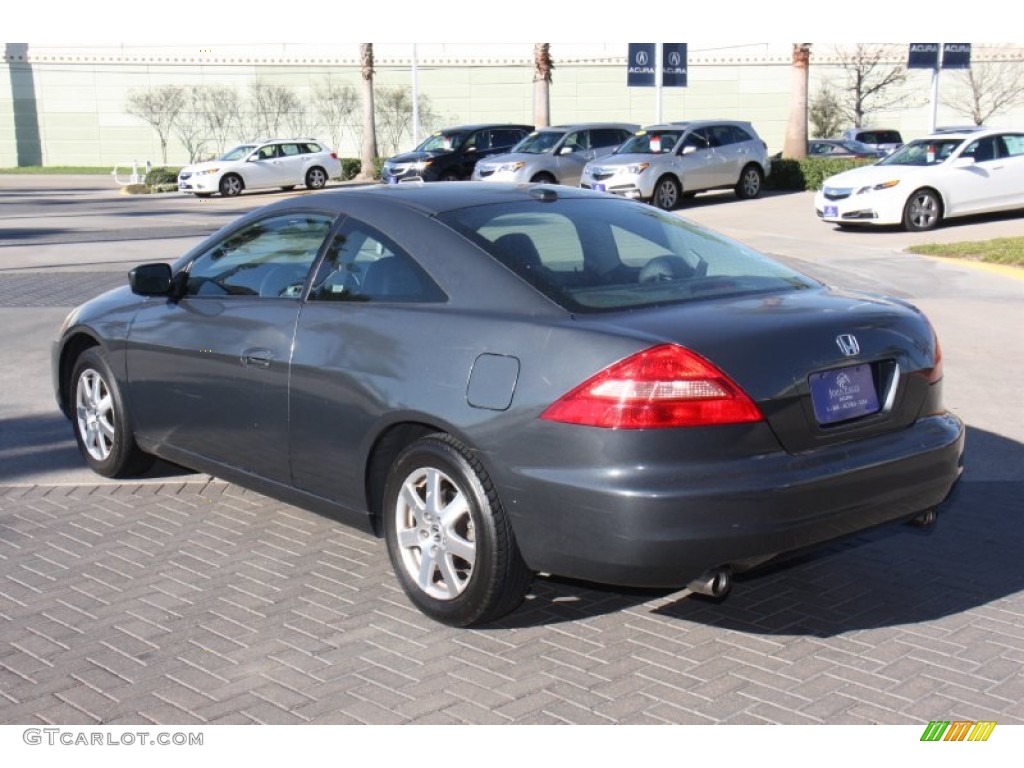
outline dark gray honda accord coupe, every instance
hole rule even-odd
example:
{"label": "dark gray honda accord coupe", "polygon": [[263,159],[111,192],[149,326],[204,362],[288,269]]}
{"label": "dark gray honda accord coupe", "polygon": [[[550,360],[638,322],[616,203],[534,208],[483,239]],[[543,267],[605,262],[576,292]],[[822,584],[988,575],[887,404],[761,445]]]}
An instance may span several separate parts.
{"label": "dark gray honda accord coupe", "polygon": [[468,182],[343,190],[283,200],[246,215],[171,264],[144,264],[131,271],[127,285],[89,301],[69,314],[52,349],[57,402],[70,420],[84,459],[99,474],[115,477],[139,473],[157,456],[380,533],[405,593],[424,613],[446,624],[466,626],[494,620],[518,607],[537,571],[622,586],[681,588],[722,596],[735,573],[793,551],[894,521],[930,522],[961,474],[964,428],[941,403],[942,364],[938,338],[922,313],[905,301],[828,287],[681,217],[597,192],[544,185],[483,185]]}

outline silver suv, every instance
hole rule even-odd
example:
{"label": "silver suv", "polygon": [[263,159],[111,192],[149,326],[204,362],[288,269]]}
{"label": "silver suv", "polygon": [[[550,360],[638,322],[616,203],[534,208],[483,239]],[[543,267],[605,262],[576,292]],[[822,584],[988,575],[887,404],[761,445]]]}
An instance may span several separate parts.
{"label": "silver suv", "polygon": [[559,183],[574,186],[579,184],[583,167],[588,162],[608,154],[639,130],[639,125],[622,123],[586,123],[542,128],[529,134],[506,154],[495,156],[478,162],[472,175],[472,180],[495,181]]}
{"label": "silver suv", "polygon": [[682,197],[689,197],[706,190],[733,188],[740,199],[759,197],[770,166],[766,145],[749,122],[726,120],[694,120],[650,126],[638,132],[609,156],[588,164],[583,171],[580,186],[647,201],[664,210],[674,209]]}

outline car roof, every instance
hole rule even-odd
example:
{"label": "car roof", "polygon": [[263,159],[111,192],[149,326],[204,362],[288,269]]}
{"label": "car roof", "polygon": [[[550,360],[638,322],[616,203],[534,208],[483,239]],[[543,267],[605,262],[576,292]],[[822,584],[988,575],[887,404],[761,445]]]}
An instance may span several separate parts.
{"label": "car roof", "polygon": [[435,135],[458,131],[471,131],[489,128],[519,128],[529,130],[533,130],[533,126],[527,124],[513,123],[481,123],[477,124],[469,124],[449,127],[436,130],[431,132],[431,135]]}
{"label": "car roof", "polygon": [[338,213],[347,210],[350,204],[393,205],[416,210],[430,216],[456,209],[505,203],[538,201],[553,202],[562,199],[592,199],[630,201],[590,190],[560,185],[528,184],[508,182],[482,184],[478,182],[464,181],[439,183],[408,182],[397,184],[379,184],[322,191],[314,195],[291,198],[273,203],[252,213],[313,207]]}
{"label": "car roof", "polygon": [[623,128],[629,130],[637,130],[640,128],[639,124],[620,122],[582,122],[567,124],[534,128],[534,132],[538,132],[558,130],[561,131],[602,128]]}
{"label": "car roof", "polygon": [[675,121],[650,125],[643,128],[644,131],[655,130],[674,130],[711,125],[733,125],[749,127],[752,124],[748,121],[729,119],[696,119],[685,121]]}
{"label": "car roof", "polygon": [[997,129],[986,128],[982,129],[955,131],[937,131],[924,137],[920,137],[920,140],[953,140],[970,138],[975,139],[1005,133],[1015,133],[1015,131],[1003,129]]}

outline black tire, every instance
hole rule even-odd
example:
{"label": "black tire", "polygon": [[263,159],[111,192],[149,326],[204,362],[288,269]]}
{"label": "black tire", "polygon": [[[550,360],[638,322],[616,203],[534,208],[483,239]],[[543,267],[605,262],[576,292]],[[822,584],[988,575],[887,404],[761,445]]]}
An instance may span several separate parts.
{"label": "black tire", "polygon": [[943,205],[937,193],[929,189],[918,189],[908,199],[905,205],[903,215],[903,227],[908,231],[914,232],[919,231],[927,231],[935,228],[941,223],[943,214]]}
{"label": "black tire", "polygon": [[219,187],[221,194],[225,197],[234,197],[240,195],[244,187],[244,183],[241,177],[232,173],[224,176],[221,180]]}
{"label": "black tire", "polygon": [[652,197],[651,204],[660,209],[670,211],[674,209],[678,206],[681,196],[681,189],[678,181],[672,176],[667,175],[660,178],[656,183]]}
{"label": "black tire", "polygon": [[763,171],[757,165],[751,164],[745,166],[735,187],[735,193],[738,198],[743,199],[753,199],[759,197],[763,189],[764,179]]}
{"label": "black tire", "polygon": [[390,560],[401,586],[413,603],[428,617],[450,626],[465,627],[490,622],[518,608],[529,588],[533,576],[521,558],[508,517],[486,472],[471,451],[448,435],[437,434],[424,437],[406,447],[398,456],[388,474],[383,501],[384,532]]}
{"label": "black tire", "polygon": [[540,172],[531,179],[531,182],[536,183],[556,184],[558,183],[554,176],[546,172]]}
{"label": "black tire", "polygon": [[440,175],[439,180],[445,182],[460,181],[461,179],[458,173],[452,170],[447,170]]}
{"label": "black tire", "polygon": [[81,454],[91,469],[102,476],[114,478],[125,477],[143,472],[153,464],[154,457],[141,451],[135,443],[131,422],[115,379],[100,347],[91,347],[82,352],[77,359],[72,370],[69,391],[71,416],[74,432]]}
{"label": "black tire", "polygon": [[290,191],[294,189],[296,185],[288,185],[280,187],[281,190],[286,191]]}
{"label": "black tire", "polygon": [[313,167],[308,170],[305,177],[305,186],[309,189],[320,189],[327,185],[328,178],[328,174],[323,168],[317,167]]}

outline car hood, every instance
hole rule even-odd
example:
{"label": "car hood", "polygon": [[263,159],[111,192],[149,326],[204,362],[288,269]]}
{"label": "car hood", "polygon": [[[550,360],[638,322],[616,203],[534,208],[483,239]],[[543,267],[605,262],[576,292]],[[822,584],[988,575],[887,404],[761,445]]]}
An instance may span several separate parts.
{"label": "car hood", "polygon": [[494,167],[505,163],[518,161],[529,162],[537,158],[550,154],[549,151],[544,153],[507,153],[493,156],[480,161],[479,165],[486,167]]}
{"label": "car hood", "polygon": [[618,167],[640,163],[652,163],[658,158],[667,156],[663,154],[634,153],[620,154],[615,153],[593,161],[588,165],[592,166],[611,167],[613,166]]}
{"label": "car hood", "polygon": [[223,161],[213,160],[194,164],[187,166],[182,169],[182,172],[197,173],[208,170],[220,169],[230,164],[233,164],[237,161]]}
{"label": "car hood", "polygon": [[449,151],[410,151],[412,152],[403,153],[392,157],[387,160],[388,163],[412,163],[426,160],[430,160],[454,154]]}
{"label": "car hood", "polygon": [[912,166],[886,165],[870,165],[849,170],[826,179],[824,186],[831,187],[848,187],[855,188],[871,186],[895,179],[903,180],[914,177],[927,174],[928,168]]}

